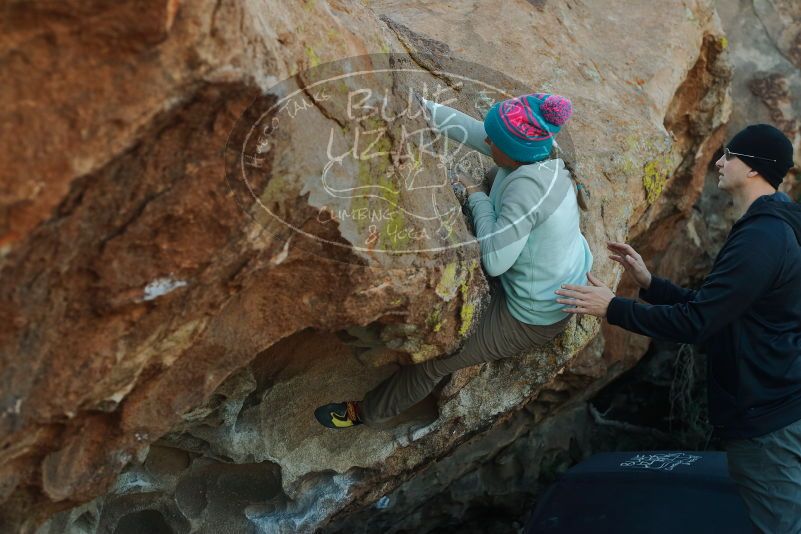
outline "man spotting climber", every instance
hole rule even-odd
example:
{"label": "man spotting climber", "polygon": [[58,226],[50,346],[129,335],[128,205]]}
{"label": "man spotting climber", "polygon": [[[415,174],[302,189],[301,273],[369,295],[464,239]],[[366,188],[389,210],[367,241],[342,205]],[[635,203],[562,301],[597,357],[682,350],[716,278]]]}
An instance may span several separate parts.
{"label": "man spotting climber", "polygon": [[[459,369],[480,363],[518,355],[538,345],[546,343],[564,330],[570,317],[557,302],[553,292],[564,278],[579,283],[584,280],[592,265],[592,255],[579,227],[579,213],[575,187],[562,159],[549,159],[555,135],[572,114],[571,102],[562,96],[538,93],[503,101],[489,109],[483,123],[449,107],[422,100],[433,126],[450,138],[492,157],[498,167],[489,195],[480,191],[472,192],[467,199],[473,218],[484,268],[490,276],[500,277],[501,289],[493,293],[489,308],[482,315],[475,332],[467,338],[461,350],[452,355],[405,366],[365,395],[364,400],[329,404],[316,409],[315,415],[320,424],[333,428],[385,422],[425,398],[444,377]],[[466,188],[463,183],[454,188],[458,199]]]}
{"label": "man spotting climber", "polygon": [[652,276],[641,258],[630,245],[609,242],[610,258],[622,264],[640,287],[639,297],[650,305],[616,296],[593,275],[589,275],[590,287],[567,284],[555,292],[563,297],[558,302],[572,307],[565,311],[605,317],[609,323],[650,337],[686,343],[701,343],[708,354],[708,393],[710,421],[726,447],[730,474],[737,484],[756,529],[773,534],[801,532],[801,207],[777,189],[793,163],[793,145],[779,130],[769,125],[759,124],[747,127],[732,139],[715,165],[720,169],[719,188],[730,194],[741,217],[735,222],[707,277],[697,291],[681,288],[664,279]]}

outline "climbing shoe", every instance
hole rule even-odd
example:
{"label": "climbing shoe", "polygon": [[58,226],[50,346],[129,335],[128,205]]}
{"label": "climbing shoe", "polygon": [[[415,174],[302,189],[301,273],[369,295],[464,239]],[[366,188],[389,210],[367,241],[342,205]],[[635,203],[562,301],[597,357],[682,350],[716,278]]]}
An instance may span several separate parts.
{"label": "climbing shoe", "polygon": [[333,403],[322,406],[315,410],[315,416],[319,423],[329,428],[345,428],[357,425],[362,424],[358,414],[358,408],[355,401],[347,401],[340,403]]}

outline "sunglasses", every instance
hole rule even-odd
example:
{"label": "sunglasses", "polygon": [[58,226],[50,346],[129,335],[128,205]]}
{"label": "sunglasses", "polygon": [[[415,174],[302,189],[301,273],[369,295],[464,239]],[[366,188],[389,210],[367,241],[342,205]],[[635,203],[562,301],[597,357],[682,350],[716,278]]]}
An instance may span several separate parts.
{"label": "sunglasses", "polygon": [[755,156],[738,153],[732,152],[727,148],[724,148],[724,154],[726,161],[730,161],[734,156],[747,157],[757,159],[766,160],[768,161],[775,162],[778,160],[757,156]]}

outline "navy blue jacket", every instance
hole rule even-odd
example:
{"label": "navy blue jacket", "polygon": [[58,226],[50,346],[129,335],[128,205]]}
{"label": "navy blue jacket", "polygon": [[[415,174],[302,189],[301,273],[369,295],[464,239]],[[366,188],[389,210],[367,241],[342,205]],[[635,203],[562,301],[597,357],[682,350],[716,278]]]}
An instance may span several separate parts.
{"label": "navy blue jacket", "polygon": [[607,312],[608,323],[654,338],[701,345],[708,356],[708,383],[709,417],[717,435],[723,438],[745,438],[763,435],[801,419],[801,206],[793,202],[782,192],[759,197],[733,226],[709,273],[697,291],[681,288],[664,279],[653,277],[649,290],[641,290],[639,297],[651,304],[642,304],[630,299],[614,297]]}

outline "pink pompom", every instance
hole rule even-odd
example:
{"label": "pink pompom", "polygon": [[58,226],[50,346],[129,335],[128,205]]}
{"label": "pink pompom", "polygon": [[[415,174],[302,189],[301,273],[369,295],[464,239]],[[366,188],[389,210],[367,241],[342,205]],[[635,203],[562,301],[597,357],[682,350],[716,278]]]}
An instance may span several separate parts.
{"label": "pink pompom", "polygon": [[540,111],[544,119],[550,123],[559,126],[563,125],[572,115],[572,104],[570,100],[559,95],[551,95],[540,105]]}

